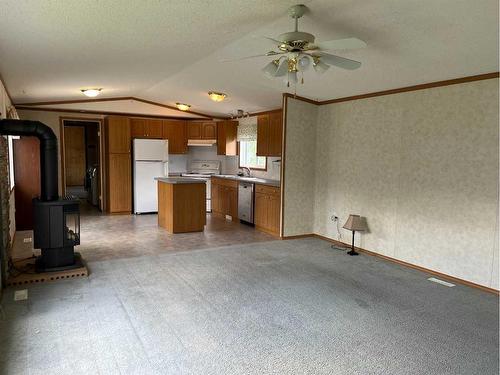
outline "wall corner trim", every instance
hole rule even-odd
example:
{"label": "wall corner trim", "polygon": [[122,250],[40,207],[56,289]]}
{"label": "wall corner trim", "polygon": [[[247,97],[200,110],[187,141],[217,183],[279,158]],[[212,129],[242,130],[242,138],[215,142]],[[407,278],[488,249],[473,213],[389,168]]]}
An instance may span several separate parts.
{"label": "wall corner trim", "polygon": [[283,93],[284,97],[295,99],[317,105],[324,105],[356,100],[381,96],[407,92],[439,87],[451,85],[471,82],[490,79],[499,78],[499,72],[488,73],[445,80],[415,85],[380,91],[362,94],[351,96],[319,101],[289,93]]}

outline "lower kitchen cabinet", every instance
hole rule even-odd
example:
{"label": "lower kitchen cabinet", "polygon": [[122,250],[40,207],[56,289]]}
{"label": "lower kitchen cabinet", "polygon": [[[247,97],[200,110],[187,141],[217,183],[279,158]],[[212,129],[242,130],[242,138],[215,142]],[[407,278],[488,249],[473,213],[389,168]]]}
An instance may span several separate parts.
{"label": "lower kitchen cabinet", "polygon": [[276,235],[280,235],[280,188],[270,186],[255,184],[254,222],[255,226],[258,229],[271,234]]}
{"label": "lower kitchen cabinet", "polygon": [[211,178],[211,206],[213,214],[224,217],[228,215],[234,219],[238,219],[238,181],[216,178]]}

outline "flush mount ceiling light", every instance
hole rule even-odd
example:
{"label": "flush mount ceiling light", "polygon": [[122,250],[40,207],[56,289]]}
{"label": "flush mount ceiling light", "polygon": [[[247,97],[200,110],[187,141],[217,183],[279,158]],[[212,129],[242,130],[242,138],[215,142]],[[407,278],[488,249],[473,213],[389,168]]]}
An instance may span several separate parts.
{"label": "flush mount ceiling light", "polygon": [[180,110],[183,111],[188,111],[190,109],[191,105],[186,104],[182,103],[176,103],[176,107]]}
{"label": "flush mount ceiling light", "polygon": [[224,100],[227,96],[227,94],[218,92],[210,91],[208,94],[211,100],[215,101],[216,102],[220,102]]}
{"label": "flush mount ceiling light", "polygon": [[93,88],[91,89],[82,89],[81,92],[88,97],[95,97],[101,93],[102,88]]}
{"label": "flush mount ceiling light", "polygon": [[306,6],[302,5],[294,5],[289,10],[289,16],[294,19],[295,27],[294,31],[284,33],[278,36],[276,39],[267,37],[265,38],[268,44],[274,44],[274,49],[264,54],[253,56],[248,56],[225,61],[232,61],[258,57],[275,57],[272,61],[265,65],[262,70],[268,77],[283,77],[288,87],[291,83],[298,83],[298,73],[301,73],[301,83],[303,83],[303,78],[302,73],[310,68],[311,64],[315,71],[320,74],[325,72],[331,66],[335,66],[343,69],[352,70],[359,68],[361,63],[353,60],[327,53],[325,51],[356,49],[366,47],[366,43],[360,39],[354,38],[350,38],[320,42],[315,43],[315,36],[309,33],[298,30],[298,21],[308,10]]}

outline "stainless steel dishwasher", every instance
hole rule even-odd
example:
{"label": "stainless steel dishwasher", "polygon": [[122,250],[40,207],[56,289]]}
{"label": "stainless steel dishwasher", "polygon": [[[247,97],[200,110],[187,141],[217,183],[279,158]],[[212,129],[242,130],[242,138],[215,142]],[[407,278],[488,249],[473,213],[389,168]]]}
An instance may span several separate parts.
{"label": "stainless steel dishwasher", "polygon": [[254,184],[248,182],[240,181],[239,185],[238,196],[238,218],[242,221],[253,224],[254,222],[254,217],[253,213],[254,207]]}

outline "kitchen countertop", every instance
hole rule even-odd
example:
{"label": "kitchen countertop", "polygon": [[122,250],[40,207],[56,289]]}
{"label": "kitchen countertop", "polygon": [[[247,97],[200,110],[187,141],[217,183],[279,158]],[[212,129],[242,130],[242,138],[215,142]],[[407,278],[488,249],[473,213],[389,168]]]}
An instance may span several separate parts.
{"label": "kitchen countertop", "polygon": [[205,184],[206,182],[205,180],[197,178],[191,177],[155,177],[155,180],[166,183],[173,184],[197,184],[201,183]]}
{"label": "kitchen countertop", "polygon": [[246,177],[234,175],[213,175],[213,177],[227,179],[241,181],[271,186],[276,187],[280,187],[280,181],[278,180],[266,179],[254,177]]}

